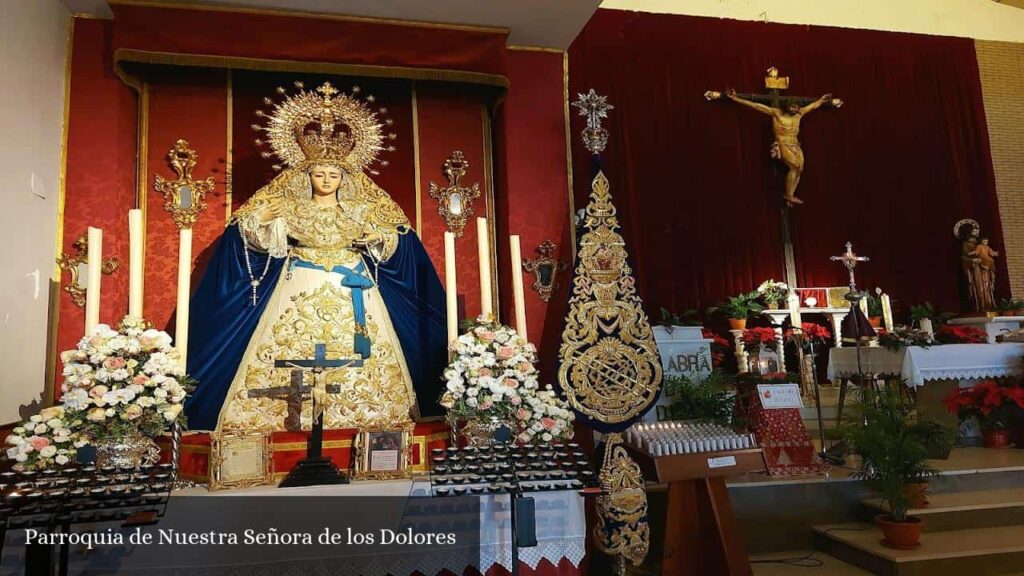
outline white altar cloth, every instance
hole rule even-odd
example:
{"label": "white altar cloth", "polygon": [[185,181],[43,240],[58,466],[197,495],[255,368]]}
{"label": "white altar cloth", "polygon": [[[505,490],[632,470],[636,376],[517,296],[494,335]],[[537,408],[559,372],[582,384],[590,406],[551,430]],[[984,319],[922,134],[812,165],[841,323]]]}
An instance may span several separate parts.
{"label": "white altar cloth", "polygon": [[[519,561],[534,570],[545,559],[556,567],[564,559],[578,568],[586,553],[586,523],[583,497],[578,492],[561,491],[546,493],[535,492],[528,495],[536,501],[537,546],[519,549]],[[391,480],[387,481],[358,481],[347,485],[321,486],[281,489],[271,486],[267,486],[238,490],[210,492],[201,487],[173,494],[240,497],[269,495],[276,496],[407,496],[415,498],[426,497],[430,488],[429,481]],[[505,495],[484,495],[480,497],[480,565],[482,573],[498,564],[511,572],[511,529],[509,513],[509,497]],[[411,573],[436,574],[446,569],[461,574],[463,567],[445,566],[443,557],[433,554],[416,557],[409,555],[402,565]],[[438,504],[444,504],[445,498],[435,498]],[[388,569],[397,570],[392,564]]]}
{"label": "white altar cloth", "polygon": [[[937,345],[929,348],[907,347],[895,352],[879,347],[864,347],[860,348],[862,369],[865,374],[901,376],[910,387],[922,386],[928,380],[954,379],[959,380],[971,380],[1003,377],[1020,374],[1022,370],[1022,357],[1024,353],[1024,343],[1006,343],[1002,344],[957,344]],[[848,378],[858,374],[857,348],[832,348],[829,354],[828,379]]]}

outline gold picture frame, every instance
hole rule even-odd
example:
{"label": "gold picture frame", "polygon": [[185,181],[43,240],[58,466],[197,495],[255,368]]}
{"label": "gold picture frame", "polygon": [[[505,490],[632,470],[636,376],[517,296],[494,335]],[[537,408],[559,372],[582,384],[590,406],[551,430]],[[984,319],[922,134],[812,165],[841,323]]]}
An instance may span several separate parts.
{"label": "gold picture frame", "polygon": [[271,434],[267,431],[230,431],[211,434],[211,442],[208,477],[210,490],[234,489],[274,484],[274,471],[271,444]]}
{"label": "gold picture frame", "polygon": [[409,461],[412,444],[412,424],[405,426],[360,428],[353,444],[354,479],[398,479],[411,477],[412,471]]}

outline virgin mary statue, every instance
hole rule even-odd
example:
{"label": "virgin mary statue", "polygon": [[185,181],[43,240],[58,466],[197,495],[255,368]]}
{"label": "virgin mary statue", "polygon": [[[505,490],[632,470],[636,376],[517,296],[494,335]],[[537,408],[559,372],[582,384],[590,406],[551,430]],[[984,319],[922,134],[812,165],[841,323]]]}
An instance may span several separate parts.
{"label": "virgin mary statue", "polygon": [[235,212],[191,301],[188,370],[200,383],[185,404],[191,430],[294,430],[311,426],[310,402],[302,402],[302,390],[289,369],[274,368],[274,361],[312,358],[316,344],[326,344],[328,358],[362,358],[362,366],[339,369],[328,375],[326,393],[318,396],[326,428],[389,426],[440,413],[439,399],[446,344],[443,291],[435,270],[400,207],[364,173],[386,147],[384,110],[375,111],[365,102],[326,83],[313,91],[300,90],[260,115],[269,121],[253,127],[266,133],[262,141],[287,167]]}

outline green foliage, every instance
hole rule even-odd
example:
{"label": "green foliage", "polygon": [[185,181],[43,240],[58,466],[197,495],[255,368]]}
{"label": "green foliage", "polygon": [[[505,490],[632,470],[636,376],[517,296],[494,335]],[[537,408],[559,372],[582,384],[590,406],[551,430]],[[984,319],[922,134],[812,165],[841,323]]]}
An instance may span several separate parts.
{"label": "green foliage", "polygon": [[1024,300],[1020,300],[1005,298],[1000,301],[998,306],[998,310],[1002,311],[1006,311],[1019,310],[1024,309]]}
{"label": "green foliage", "polygon": [[936,312],[931,303],[926,301],[924,304],[911,306],[911,316],[912,320],[919,323],[923,319],[931,319],[936,317]]}
{"label": "green foliage", "polygon": [[936,472],[925,460],[930,450],[948,450],[953,441],[952,433],[935,422],[918,422],[911,406],[896,386],[903,387],[901,383],[895,386],[885,386],[880,392],[867,387],[861,388],[853,422],[842,427],[840,431],[853,450],[862,456],[862,469],[855,475],[880,493],[894,520],[898,522],[906,521],[909,504],[905,486],[932,477]]}
{"label": "green foliage", "polygon": [[730,388],[727,378],[721,371],[715,370],[702,379],[696,382],[685,376],[665,376],[664,381],[665,394],[672,402],[667,411],[669,420],[696,420],[729,425],[735,411],[735,395]]}
{"label": "green foliage", "polygon": [[876,295],[868,294],[865,299],[866,299],[868,311],[868,316],[873,317],[883,316],[883,308],[881,298]]}
{"label": "green foliage", "polygon": [[694,309],[688,309],[679,314],[674,313],[663,307],[660,310],[660,320],[659,324],[666,327],[679,326],[696,326],[700,325],[700,321],[698,317],[698,311]]}
{"label": "green foliage", "polygon": [[720,303],[707,309],[707,314],[713,314],[720,313],[729,318],[738,319],[744,319],[759,314],[764,310],[764,306],[759,302],[760,295],[756,290],[751,292],[728,298],[728,300]]}

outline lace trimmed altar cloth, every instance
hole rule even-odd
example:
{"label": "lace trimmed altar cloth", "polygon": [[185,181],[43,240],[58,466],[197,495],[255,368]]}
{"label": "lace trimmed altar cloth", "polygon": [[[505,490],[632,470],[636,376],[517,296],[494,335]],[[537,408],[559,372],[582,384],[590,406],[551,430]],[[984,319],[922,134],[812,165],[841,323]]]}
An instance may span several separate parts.
{"label": "lace trimmed altar cloth", "polygon": [[[969,380],[1006,377],[1021,374],[1024,343],[1006,343],[1002,344],[957,344],[939,345],[928,348],[916,347],[907,347],[895,352],[879,347],[864,347],[860,349],[862,370],[866,374],[901,376],[910,387],[918,387],[930,380]],[[855,376],[858,372],[857,348],[832,348],[829,355],[828,376],[830,380]]]}

